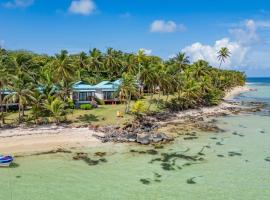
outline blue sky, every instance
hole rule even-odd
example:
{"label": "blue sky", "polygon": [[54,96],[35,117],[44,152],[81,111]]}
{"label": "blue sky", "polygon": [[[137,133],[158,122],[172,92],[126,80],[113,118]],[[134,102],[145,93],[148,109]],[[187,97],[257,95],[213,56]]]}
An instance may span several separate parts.
{"label": "blue sky", "polygon": [[0,45],[8,49],[26,49],[41,53],[53,54],[62,49],[66,49],[72,53],[82,51],[87,51],[91,48],[95,47],[105,50],[108,46],[130,52],[135,52],[142,47],[148,53],[158,55],[166,59],[180,51],[184,51],[189,55],[192,61],[199,59],[206,59],[213,65],[217,65],[216,52],[221,46],[227,46],[232,53],[231,59],[225,64],[223,68],[238,69],[244,71],[250,76],[270,76],[270,1],[264,0],[251,1],[243,0],[221,0],[217,1],[209,0],[199,1],[163,0],[37,0],[0,0]]}

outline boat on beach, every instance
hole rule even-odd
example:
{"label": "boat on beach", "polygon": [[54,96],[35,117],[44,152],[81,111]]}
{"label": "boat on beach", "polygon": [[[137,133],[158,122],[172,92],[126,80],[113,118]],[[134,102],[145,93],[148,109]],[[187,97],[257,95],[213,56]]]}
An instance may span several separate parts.
{"label": "boat on beach", "polygon": [[11,162],[12,164],[13,158],[12,156],[1,156],[0,154],[0,167],[6,167],[10,166]]}

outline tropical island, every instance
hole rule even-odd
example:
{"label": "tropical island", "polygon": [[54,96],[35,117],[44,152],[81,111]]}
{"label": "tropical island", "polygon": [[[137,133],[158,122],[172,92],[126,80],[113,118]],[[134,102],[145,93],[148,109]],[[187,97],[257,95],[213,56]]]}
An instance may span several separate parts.
{"label": "tropical island", "polygon": [[[119,141],[138,142],[142,144],[148,144],[152,142],[160,142],[172,138],[160,133],[157,139],[154,132],[155,126],[148,120],[155,118],[158,122],[160,118],[167,119],[176,117],[173,113],[182,113],[186,110],[217,106],[221,104],[225,96],[242,91],[245,84],[245,74],[237,71],[220,69],[220,67],[230,55],[229,49],[223,46],[217,54],[217,58],[220,62],[219,68],[211,67],[207,61],[201,60],[191,63],[186,55],[180,52],[169,60],[164,60],[158,56],[146,55],[144,51],[140,50],[136,53],[127,53],[110,48],[104,53],[97,49],[91,49],[89,53],[69,54],[64,50],[54,56],[42,55],[27,51],[11,51],[1,48],[0,53],[0,86],[1,130],[3,139],[16,135],[32,137],[33,128],[38,132],[59,132],[59,128],[64,132],[68,132],[66,137],[73,132],[87,132],[86,135],[91,134],[104,141]],[[128,139],[122,136],[134,132],[136,128],[141,127],[141,123],[154,128],[149,130],[154,139],[145,141],[144,127],[135,135],[130,135]],[[85,144],[86,136],[81,137],[75,134],[76,142]],[[115,137],[115,130],[120,130],[121,138]],[[217,110],[212,110],[212,114],[218,114]],[[10,151],[16,152],[12,145]],[[110,133],[113,140],[107,138]],[[94,134],[97,132],[104,132],[100,134]],[[138,135],[144,135],[140,139]]]}

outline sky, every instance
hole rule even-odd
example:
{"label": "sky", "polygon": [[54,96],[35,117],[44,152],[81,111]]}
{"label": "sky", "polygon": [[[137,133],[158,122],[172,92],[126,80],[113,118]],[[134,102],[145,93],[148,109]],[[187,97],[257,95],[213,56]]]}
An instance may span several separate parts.
{"label": "sky", "polygon": [[249,76],[270,76],[270,0],[251,1],[247,0],[221,0],[217,1],[211,0],[124,0],[0,0],[0,46],[10,50],[21,49],[52,55],[64,48],[71,53],[76,53],[82,51],[88,52],[90,48],[98,48],[104,51],[109,47],[129,52],[136,52],[140,49],[144,49],[147,54],[157,55],[166,60],[179,52],[185,52],[192,62],[200,59],[204,59],[214,66],[218,66],[217,51],[222,47],[228,47],[232,55],[222,67],[226,69],[234,69],[244,71]]}

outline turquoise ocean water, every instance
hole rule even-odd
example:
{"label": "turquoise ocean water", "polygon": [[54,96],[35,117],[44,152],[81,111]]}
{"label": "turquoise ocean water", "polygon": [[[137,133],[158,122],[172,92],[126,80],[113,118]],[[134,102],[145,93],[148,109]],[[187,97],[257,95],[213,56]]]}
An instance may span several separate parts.
{"label": "turquoise ocean water", "polygon": [[[119,144],[113,145],[105,144],[104,147],[84,149],[92,159],[100,159],[93,154],[98,151],[103,151],[107,153],[103,161],[94,166],[90,166],[83,161],[76,161],[72,159],[73,154],[61,154],[31,156],[16,158],[16,162],[19,166],[15,168],[0,168],[0,199],[21,200],[84,200],[101,199],[108,200],[113,199],[117,200],[138,199],[156,200],[160,199],[207,200],[270,200],[270,119],[269,106],[264,112],[218,118],[218,125],[226,131],[219,133],[197,133],[198,139],[190,140],[178,139],[172,144],[167,145],[162,149],[156,149],[127,144]],[[243,101],[257,101],[270,102],[270,79],[248,79],[248,85],[258,91],[243,93],[236,99]]]}

